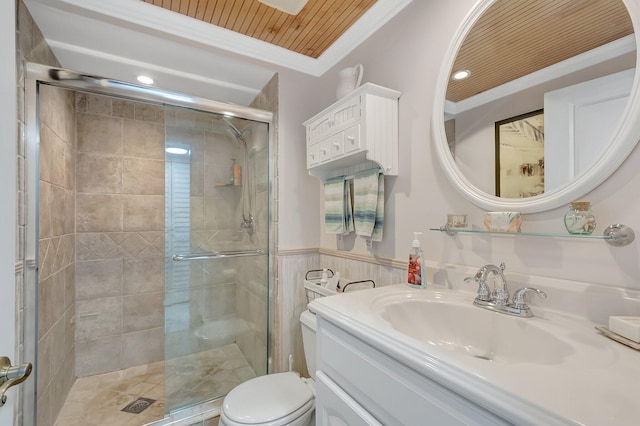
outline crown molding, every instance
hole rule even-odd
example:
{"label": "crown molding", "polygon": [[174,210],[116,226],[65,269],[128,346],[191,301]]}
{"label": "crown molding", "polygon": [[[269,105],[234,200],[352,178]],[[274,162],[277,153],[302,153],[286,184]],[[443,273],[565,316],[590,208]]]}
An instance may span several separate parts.
{"label": "crown molding", "polygon": [[107,22],[145,33],[167,38],[187,40],[200,45],[211,47],[315,76],[321,76],[405,7],[414,0],[379,0],[317,60],[256,39],[136,0],[26,0],[27,5],[34,5],[38,4],[69,12],[79,16]]}

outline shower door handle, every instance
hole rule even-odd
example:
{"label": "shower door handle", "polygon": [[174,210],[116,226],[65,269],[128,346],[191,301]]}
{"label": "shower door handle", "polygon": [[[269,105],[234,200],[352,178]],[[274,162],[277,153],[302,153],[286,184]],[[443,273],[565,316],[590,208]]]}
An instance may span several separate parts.
{"label": "shower door handle", "polygon": [[212,252],[207,253],[185,254],[176,254],[172,256],[172,261],[185,261],[200,260],[217,259],[235,257],[255,256],[262,255],[268,253],[264,250],[257,249],[259,250],[242,250],[234,251]]}
{"label": "shower door handle", "polygon": [[21,383],[26,380],[32,371],[32,363],[26,363],[20,366],[12,366],[9,357],[0,357],[0,408],[5,404],[7,399],[6,392],[11,387]]}

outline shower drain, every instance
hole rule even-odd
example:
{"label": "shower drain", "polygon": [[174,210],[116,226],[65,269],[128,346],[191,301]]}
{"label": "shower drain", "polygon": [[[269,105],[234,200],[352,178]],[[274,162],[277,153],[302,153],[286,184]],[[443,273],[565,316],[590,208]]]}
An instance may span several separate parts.
{"label": "shower drain", "polygon": [[146,398],[139,398],[122,409],[121,411],[128,413],[138,414],[145,410],[152,404],[157,400]]}

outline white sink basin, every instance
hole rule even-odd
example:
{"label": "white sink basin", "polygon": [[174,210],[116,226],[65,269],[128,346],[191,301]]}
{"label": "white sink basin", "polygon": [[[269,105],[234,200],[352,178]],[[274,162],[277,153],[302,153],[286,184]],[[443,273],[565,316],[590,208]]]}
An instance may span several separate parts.
{"label": "white sink basin", "polygon": [[[592,322],[585,318],[533,305],[534,318],[521,318],[490,311],[473,305],[474,292],[433,288],[422,290],[409,289],[404,285],[395,285],[318,299],[311,303],[319,318],[318,336],[335,339],[330,323],[425,377],[495,413],[507,413],[512,423],[526,425],[552,424],[625,425],[638,424],[637,396],[640,392],[640,353],[597,334]],[[541,418],[556,419],[545,423]],[[381,377],[387,371],[381,368]]]}
{"label": "white sink basin", "polygon": [[[570,358],[572,367],[599,364],[608,361],[607,351],[603,351],[598,343],[600,338],[591,329],[584,333],[567,328],[567,324],[560,324],[557,319],[521,318],[490,311],[473,305],[472,301],[455,295],[436,292],[424,292],[407,294],[391,295],[374,300],[371,307],[372,312],[388,323],[391,328],[418,341],[461,355],[494,362],[516,364],[521,363],[543,365],[552,365],[563,364]],[[576,359],[584,361],[576,364]]]}

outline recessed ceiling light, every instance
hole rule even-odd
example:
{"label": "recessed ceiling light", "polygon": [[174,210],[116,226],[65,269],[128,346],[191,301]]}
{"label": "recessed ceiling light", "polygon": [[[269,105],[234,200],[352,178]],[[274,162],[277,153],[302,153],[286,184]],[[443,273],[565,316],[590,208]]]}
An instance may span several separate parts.
{"label": "recessed ceiling light", "polygon": [[150,85],[154,83],[154,81],[151,77],[143,75],[139,75],[137,78],[137,79],[140,83]]}
{"label": "recessed ceiling light", "polygon": [[456,72],[452,75],[452,79],[457,81],[466,79],[467,78],[471,75],[471,72],[468,70],[461,70]]}
{"label": "recessed ceiling light", "polygon": [[297,15],[304,7],[308,0],[259,0],[260,2],[289,14],[293,15]]}
{"label": "recessed ceiling light", "polygon": [[188,154],[189,152],[189,150],[184,148],[174,147],[169,147],[165,148],[165,151],[170,154],[183,155]]}

